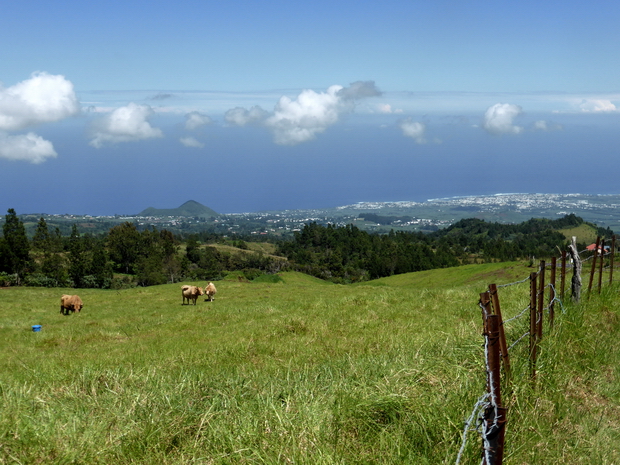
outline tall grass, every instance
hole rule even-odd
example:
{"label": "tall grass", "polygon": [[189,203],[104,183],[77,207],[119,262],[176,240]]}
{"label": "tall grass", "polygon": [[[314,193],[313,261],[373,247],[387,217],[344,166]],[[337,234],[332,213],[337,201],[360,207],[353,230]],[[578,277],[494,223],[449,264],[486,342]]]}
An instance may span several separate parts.
{"label": "tall grass", "polygon": [[[333,285],[296,273],[282,273],[280,282],[219,281],[216,301],[183,306],[179,284],[118,291],[80,290],[85,310],[66,317],[59,314],[59,297],[66,289],[13,288],[0,290],[0,463],[142,463],[271,464],[454,463],[461,441],[464,421],[486,386],[478,295],[489,281],[501,282],[508,270],[526,277],[529,270],[516,264],[501,268],[495,265],[436,271],[434,277],[416,273],[356,286]],[[579,306],[571,306],[559,313],[554,330],[543,338],[535,387],[528,378],[526,341],[513,348],[515,378],[510,396],[506,440],[506,463],[618,463],[619,397],[617,384],[619,344],[614,337],[620,321],[615,287]],[[506,318],[514,315],[528,298],[526,286],[502,289]],[[461,463],[479,463],[480,439],[471,434]],[[516,339],[524,323],[515,319],[507,335]],[[31,332],[32,324],[42,324],[42,332]]]}

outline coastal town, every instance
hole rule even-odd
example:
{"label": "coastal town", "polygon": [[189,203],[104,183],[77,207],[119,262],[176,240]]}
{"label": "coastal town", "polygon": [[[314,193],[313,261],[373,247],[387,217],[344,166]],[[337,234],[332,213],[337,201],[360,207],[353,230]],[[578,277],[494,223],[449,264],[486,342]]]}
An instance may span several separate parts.
{"label": "coastal town", "polygon": [[193,201],[194,210],[190,213],[176,209],[159,210],[167,214],[159,214],[157,209],[148,209],[149,214],[122,214],[99,216],[74,214],[18,213],[27,226],[33,227],[42,216],[50,224],[58,225],[63,233],[76,222],[84,232],[97,233],[122,222],[131,222],[143,228],[151,227],[186,232],[209,230],[220,233],[259,235],[287,235],[299,230],[306,223],[329,224],[340,226],[351,224],[368,231],[387,232],[391,230],[430,231],[446,227],[460,219],[474,217],[494,222],[507,223],[517,223],[535,217],[541,217],[553,219],[572,213],[600,226],[620,230],[620,195],[509,193],[501,194],[430,199],[422,202],[412,201],[363,202],[331,208],[214,214],[213,210]]}

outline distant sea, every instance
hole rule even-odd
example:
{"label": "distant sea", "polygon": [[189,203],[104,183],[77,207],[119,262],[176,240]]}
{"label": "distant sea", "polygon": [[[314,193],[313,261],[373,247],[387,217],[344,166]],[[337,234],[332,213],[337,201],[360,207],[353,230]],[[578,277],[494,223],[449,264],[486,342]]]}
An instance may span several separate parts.
{"label": "distant sea", "polygon": [[[212,137],[204,135],[204,149],[192,149],[181,146],[182,127],[164,127],[167,137],[157,140],[122,144],[96,149],[86,144],[81,127],[66,127],[66,134],[40,132],[42,136],[52,140],[59,157],[36,166],[4,161],[0,189],[0,209],[15,208],[18,213],[60,213],[100,215],[134,214],[148,208],[176,208],[188,200],[194,200],[220,213],[233,213],[301,209],[333,208],[362,201],[425,201],[429,199],[516,192],[607,194],[619,192],[618,118],[611,118],[607,126],[587,126],[590,116],[584,123],[549,132],[526,130],[520,135],[492,136],[474,125],[480,122],[469,119],[467,124],[430,120],[424,144],[402,135],[395,116],[392,126],[360,125],[347,129],[337,126],[331,127],[312,141],[294,146],[274,145],[271,134],[263,128],[229,128]],[[556,122],[564,124],[559,114]]]}

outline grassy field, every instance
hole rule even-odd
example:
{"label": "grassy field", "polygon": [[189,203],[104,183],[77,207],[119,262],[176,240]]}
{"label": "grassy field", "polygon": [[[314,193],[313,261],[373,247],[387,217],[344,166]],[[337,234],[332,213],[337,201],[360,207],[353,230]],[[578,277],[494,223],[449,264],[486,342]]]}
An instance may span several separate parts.
{"label": "grassy field", "polygon": [[590,244],[595,242],[597,238],[597,233],[596,229],[591,226],[587,224],[581,224],[580,226],[572,228],[563,229],[559,231],[570,241],[573,236],[577,237],[578,241],[582,243]]}
{"label": "grassy field", "polygon": [[[18,288],[0,289],[0,463],[152,464],[424,464],[455,463],[462,441],[464,423],[486,387],[478,296],[490,282],[507,283],[526,278],[533,269],[517,263],[468,266],[402,275],[357,285],[334,285],[297,273],[283,273],[271,282],[218,281],[216,301],[183,306],[179,284],[116,291],[79,290],[85,306],[81,313],[63,317],[59,312],[60,294],[76,292],[69,289]],[[579,305],[556,306],[557,320],[552,332],[545,328],[535,385],[528,380],[527,337],[511,349],[514,374],[511,390],[504,395],[508,409],[505,464],[593,463],[604,464],[620,463],[620,356],[618,287],[612,286]],[[529,301],[528,283],[499,289],[505,318],[519,314]],[[480,436],[471,431],[460,464],[480,463]],[[529,324],[522,317],[507,324],[508,341],[516,341]],[[43,325],[40,332],[30,331],[33,324]]]}

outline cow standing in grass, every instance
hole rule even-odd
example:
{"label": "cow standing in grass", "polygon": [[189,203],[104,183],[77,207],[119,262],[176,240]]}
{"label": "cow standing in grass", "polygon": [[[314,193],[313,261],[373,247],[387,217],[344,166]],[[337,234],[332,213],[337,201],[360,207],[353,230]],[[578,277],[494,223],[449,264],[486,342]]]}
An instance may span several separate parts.
{"label": "cow standing in grass", "polygon": [[196,301],[199,295],[203,295],[202,287],[196,286],[185,285],[182,287],[183,304],[184,306],[186,298],[188,306],[191,300],[189,299],[193,300],[193,304],[196,305]]}
{"label": "cow standing in grass", "polygon": [[205,287],[204,294],[207,296],[205,300],[213,301],[215,295],[217,291],[216,288],[212,282],[209,282],[207,286]]}
{"label": "cow standing in grass", "polygon": [[60,313],[66,315],[67,315],[71,312],[80,312],[83,307],[83,303],[81,299],[78,295],[62,295],[61,300]]}

